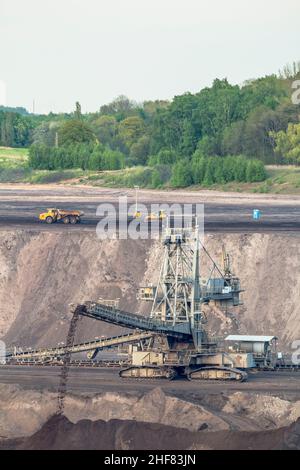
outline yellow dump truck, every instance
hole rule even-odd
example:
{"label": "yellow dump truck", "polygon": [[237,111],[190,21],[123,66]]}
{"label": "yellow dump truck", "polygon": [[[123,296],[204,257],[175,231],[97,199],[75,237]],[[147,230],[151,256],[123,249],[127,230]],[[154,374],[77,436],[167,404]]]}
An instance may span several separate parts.
{"label": "yellow dump truck", "polygon": [[81,219],[81,217],[85,214],[81,211],[75,210],[63,210],[55,208],[51,208],[44,212],[39,215],[39,220],[48,224],[51,224],[56,222],[61,221],[65,224],[73,224],[80,223]]}

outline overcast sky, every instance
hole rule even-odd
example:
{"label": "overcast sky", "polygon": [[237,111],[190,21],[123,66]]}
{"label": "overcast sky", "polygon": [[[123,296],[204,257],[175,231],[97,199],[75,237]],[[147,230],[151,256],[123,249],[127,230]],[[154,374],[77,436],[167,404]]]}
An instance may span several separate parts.
{"label": "overcast sky", "polygon": [[77,99],[81,102],[83,111],[94,111],[120,94],[124,94],[137,101],[152,99],[167,99],[187,91],[195,92],[210,84],[214,78],[228,78],[231,82],[240,84],[246,79],[277,72],[287,63],[300,59],[300,0],[73,0],[0,0],[0,101],[4,101],[6,83],[6,104],[12,106],[24,106],[31,110],[34,98],[36,103],[36,112],[43,113],[51,111],[58,112],[72,110]]}

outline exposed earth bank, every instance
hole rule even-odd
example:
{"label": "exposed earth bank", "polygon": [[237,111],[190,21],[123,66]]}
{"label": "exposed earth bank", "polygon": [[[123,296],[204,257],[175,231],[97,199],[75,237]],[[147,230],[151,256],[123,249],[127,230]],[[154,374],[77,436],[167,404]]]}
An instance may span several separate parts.
{"label": "exposed earth bank", "polygon": [[[149,282],[156,283],[163,250],[159,241],[110,240],[100,242],[94,233],[33,232],[25,230],[0,232],[0,338],[4,339],[8,346],[36,347],[43,346],[56,346],[58,342],[65,341],[70,318],[70,304],[90,300],[119,298],[121,308],[134,312],[146,313],[148,307],[137,301],[136,294],[139,286]],[[224,312],[213,306],[208,313],[210,333],[220,336],[228,333],[267,334],[279,336],[279,347],[285,350],[291,350],[292,342],[300,338],[300,324],[298,320],[300,313],[299,293],[300,289],[300,249],[299,236],[295,234],[213,234],[205,236],[205,245],[217,263],[221,264],[221,248],[223,243],[233,259],[233,270],[240,278],[244,291],[242,298],[244,306]],[[83,318],[78,331],[77,341],[92,339],[97,336],[119,334],[120,328]],[[209,274],[208,259],[204,256],[201,265],[203,277]]]}
{"label": "exposed earth bank", "polygon": [[72,394],[66,395],[64,416],[57,416],[57,395],[45,390],[41,392],[28,390],[1,384],[0,389],[0,448],[29,449],[200,449],[275,449],[300,448],[300,423],[298,417],[300,413],[300,401],[291,402],[274,396],[253,394],[243,392],[206,396],[203,403],[187,401],[166,394],[158,387],[147,393],[135,393],[127,394],[108,392],[91,396],[83,396]]}

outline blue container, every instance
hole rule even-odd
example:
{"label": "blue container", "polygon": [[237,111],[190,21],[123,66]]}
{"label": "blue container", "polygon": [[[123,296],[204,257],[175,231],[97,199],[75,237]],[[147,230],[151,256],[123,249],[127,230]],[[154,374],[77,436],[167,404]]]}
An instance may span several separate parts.
{"label": "blue container", "polygon": [[260,220],[261,216],[261,211],[257,209],[254,209],[253,212],[253,219],[256,220]]}

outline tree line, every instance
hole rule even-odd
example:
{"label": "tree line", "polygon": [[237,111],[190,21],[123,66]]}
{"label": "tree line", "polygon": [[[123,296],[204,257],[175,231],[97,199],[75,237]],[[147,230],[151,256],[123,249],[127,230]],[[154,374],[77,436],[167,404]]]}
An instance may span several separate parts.
{"label": "tree line", "polygon": [[[148,101],[140,104],[122,96],[101,107],[98,112],[82,114],[79,102],[72,114],[33,115],[22,111],[0,108],[0,145],[19,147],[30,147],[30,164],[33,168],[48,169],[82,168],[94,170],[117,169],[134,166],[146,166],[151,168],[168,166],[176,172],[179,167],[187,166],[192,173],[197,159],[202,162],[205,158],[208,166],[206,181],[227,181],[227,166],[231,155],[242,155],[237,160],[244,169],[246,160],[260,161],[266,164],[299,163],[298,143],[300,106],[291,103],[292,82],[300,77],[300,64],[295,64],[279,74],[247,81],[241,86],[231,84],[225,79],[216,79],[212,85],[194,94],[188,93],[176,97],[171,101]],[[248,163],[249,168],[259,164]]]}
{"label": "tree line", "polygon": [[98,143],[73,143],[58,147],[49,147],[41,144],[31,146],[29,152],[29,166],[34,169],[53,170],[80,168],[84,170],[102,171],[103,170],[117,170],[125,167],[125,157],[120,151],[107,148]]}
{"label": "tree line", "polygon": [[196,152],[192,159],[191,165],[186,165],[183,160],[178,161],[173,167],[171,179],[171,185],[175,187],[184,187],[196,184],[206,186],[210,186],[214,184],[223,184],[231,182],[247,182],[251,183],[264,181],[267,177],[265,167],[262,161],[255,159],[247,159],[242,156],[230,156],[222,158],[216,157],[206,157]]}

